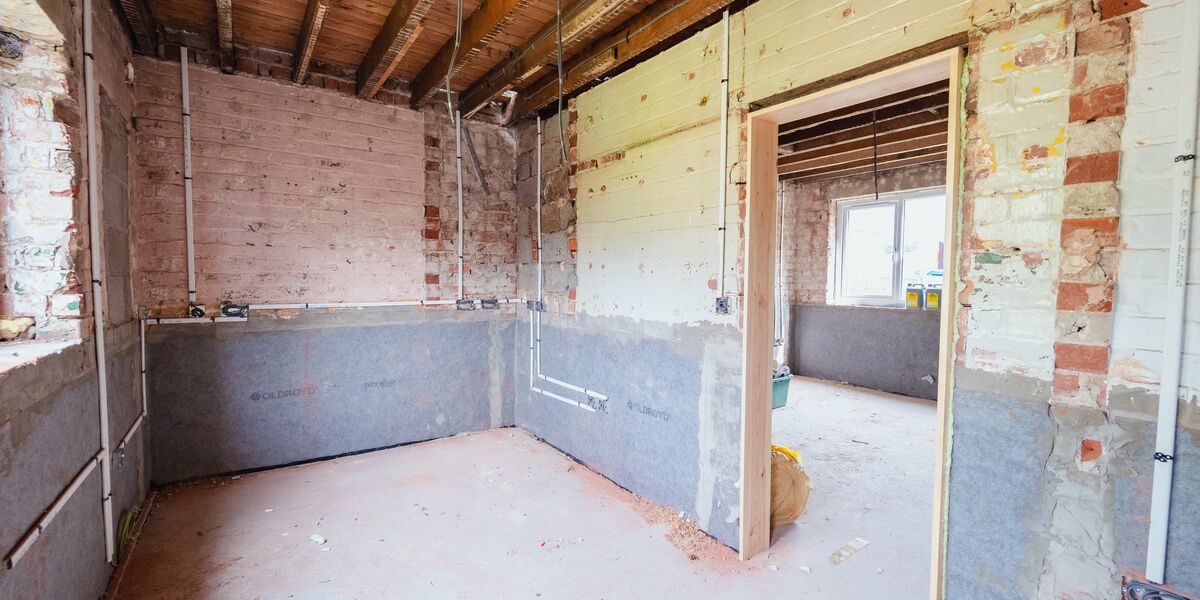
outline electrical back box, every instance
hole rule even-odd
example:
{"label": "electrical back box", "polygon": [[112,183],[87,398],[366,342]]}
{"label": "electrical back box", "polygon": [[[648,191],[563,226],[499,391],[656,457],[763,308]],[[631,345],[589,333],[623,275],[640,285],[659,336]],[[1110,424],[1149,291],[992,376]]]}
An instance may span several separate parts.
{"label": "electrical back box", "polygon": [[907,288],[906,293],[906,307],[910,309],[921,309],[925,307],[925,294],[926,290],[923,286],[915,285]]}

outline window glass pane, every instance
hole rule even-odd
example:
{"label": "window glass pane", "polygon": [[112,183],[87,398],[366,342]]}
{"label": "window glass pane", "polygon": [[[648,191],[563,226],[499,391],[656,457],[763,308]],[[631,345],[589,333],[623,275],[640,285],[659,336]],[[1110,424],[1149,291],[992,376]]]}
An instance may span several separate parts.
{"label": "window glass pane", "polygon": [[905,200],[904,210],[902,263],[903,267],[903,285],[906,287],[917,284],[929,285],[941,283],[942,279],[945,220],[945,196],[937,195],[916,197]]}
{"label": "window glass pane", "polygon": [[893,294],[893,246],[895,230],[895,204],[849,207],[845,212],[843,228],[842,266],[841,270],[842,280],[841,287],[842,295],[848,297],[882,296],[890,298]]}

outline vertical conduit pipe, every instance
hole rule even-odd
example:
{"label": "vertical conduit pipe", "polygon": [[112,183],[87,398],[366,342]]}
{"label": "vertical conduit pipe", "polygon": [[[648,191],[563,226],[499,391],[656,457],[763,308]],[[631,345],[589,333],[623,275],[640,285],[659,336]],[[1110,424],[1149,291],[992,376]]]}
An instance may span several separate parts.
{"label": "vertical conduit pipe", "polygon": [[722,23],[723,33],[721,95],[722,96],[720,122],[719,177],[718,225],[717,230],[719,257],[717,279],[718,286],[717,297],[724,298],[726,289],[725,282],[727,211],[727,163],[729,97],[729,39],[730,35],[729,20],[729,9],[723,12]]}
{"label": "vertical conduit pipe", "polygon": [[464,300],[464,242],[463,238],[464,232],[463,223],[464,219],[463,198],[462,167],[461,137],[461,113],[457,108],[454,112],[457,189],[457,208],[458,212],[457,227],[457,259],[458,279],[457,300]]}
{"label": "vertical conduit pipe", "polygon": [[188,55],[188,49],[185,45],[180,47],[181,93],[181,116],[183,135],[183,177],[185,212],[187,276],[188,298],[189,305],[196,303],[196,288],[194,243],[192,169],[190,106]]}
{"label": "vertical conduit pipe", "polygon": [[104,529],[106,561],[112,563],[114,559],[115,545],[113,523],[111,459],[104,326],[105,321],[102,280],[103,270],[100,227],[100,200],[98,188],[98,145],[96,124],[97,86],[94,70],[92,0],[83,0],[83,30],[85,94],[85,110],[87,145],[87,188],[89,217],[88,221],[92,288],[92,311],[97,372],[100,450],[98,454],[100,461],[102,485],[102,506]]}
{"label": "vertical conduit pipe", "polygon": [[1200,31],[1195,30],[1200,20],[1200,0],[1186,0],[1184,33],[1181,38],[1182,77],[1180,99],[1178,154],[1175,158],[1175,190],[1173,196],[1169,280],[1167,288],[1166,337],[1164,342],[1162,374],[1159,389],[1158,411],[1146,570],[1146,576],[1151,582],[1164,583],[1171,500],[1181,365],[1184,337],[1192,211],[1194,188],[1198,104],[1200,100]]}

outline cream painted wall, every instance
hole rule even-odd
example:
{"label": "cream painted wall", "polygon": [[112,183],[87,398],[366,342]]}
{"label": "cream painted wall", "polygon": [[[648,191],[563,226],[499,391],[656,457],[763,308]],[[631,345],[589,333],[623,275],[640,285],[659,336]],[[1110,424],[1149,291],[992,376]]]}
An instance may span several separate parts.
{"label": "cream painted wall", "polygon": [[[720,89],[722,28],[719,23],[577,98],[578,222],[578,313],[596,316],[624,316],[671,323],[738,322],[737,309],[728,317],[714,314],[719,259],[718,222]],[[750,102],[961,32],[968,28],[967,0],[867,0],[826,3],[791,0],[763,0],[731,18],[730,112],[728,195],[728,233],[725,276],[729,296],[739,294],[742,222],[739,199],[745,143],[741,129]]]}

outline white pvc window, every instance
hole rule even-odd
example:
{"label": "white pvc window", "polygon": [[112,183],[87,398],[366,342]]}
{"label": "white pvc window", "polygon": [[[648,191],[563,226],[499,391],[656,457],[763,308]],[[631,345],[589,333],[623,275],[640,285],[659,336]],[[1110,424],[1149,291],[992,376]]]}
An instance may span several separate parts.
{"label": "white pvc window", "polygon": [[911,286],[941,284],[944,261],[945,195],[941,188],[838,200],[836,206],[835,301],[840,304],[855,304],[885,306],[904,306],[904,291]]}

